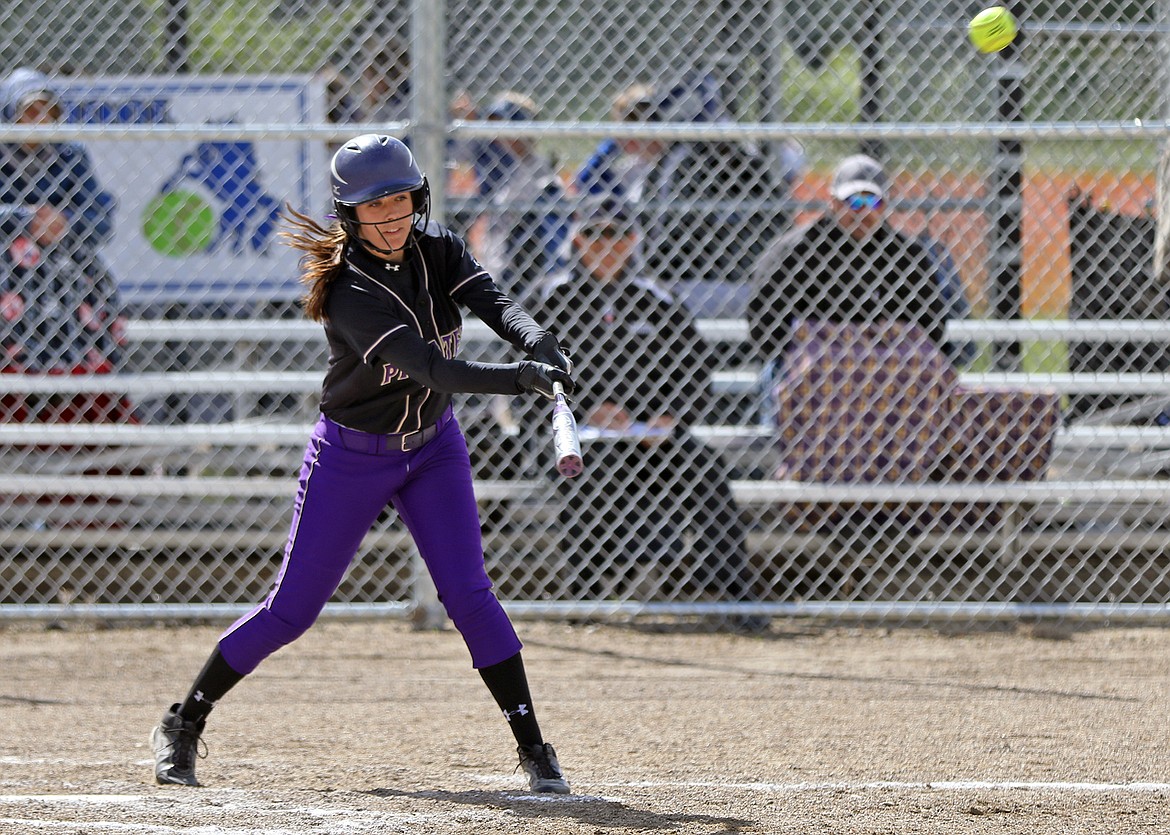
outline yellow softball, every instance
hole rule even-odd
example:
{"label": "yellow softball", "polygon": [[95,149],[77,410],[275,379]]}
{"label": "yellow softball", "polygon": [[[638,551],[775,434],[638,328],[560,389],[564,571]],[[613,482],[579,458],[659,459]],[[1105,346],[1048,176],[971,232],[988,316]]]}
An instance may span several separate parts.
{"label": "yellow softball", "polygon": [[1017,24],[1009,10],[1002,6],[995,6],[983,10],[968,23],[968,32],[971,42],[980,52],[991,53],[1000,51],[1013,41],[1017,33]]}

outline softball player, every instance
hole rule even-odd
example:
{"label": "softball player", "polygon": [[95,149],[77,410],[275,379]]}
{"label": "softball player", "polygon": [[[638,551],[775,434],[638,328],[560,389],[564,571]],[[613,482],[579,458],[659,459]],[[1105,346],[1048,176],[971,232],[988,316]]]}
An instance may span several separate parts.
{"label": "softball player", "polygon": [[[331,159],[332,195],[338,222],[326,227],[295,211],[285,238],[302,256],[305,315],[324,324],[330,355],[321,398],[321,416],[307,444],[282,565],[268,598],[226,630],[184,700],[168,709],[152,735],[157,782],[198,786],[193,765],[206,718],[218,700],[269,655],[308,630],[338,585],[366,533],[388,503],[394,506],[419,548],[447,612],[467,644],[474,664],[508,721],[517,742],[520,760],[534,792],[569,792],[553,747],[543,741],[521,658],[521,644],[487,577],[467,445],[450,406],[453,392],[551,395],[556,381],[572,391],[571,366],[555,339],[500,290],[455,234],[429,219],[429,186],[406,145],[388,135],[364,134],[346,143]],[[467,308],[532,359],[510,364],[481,364],[456,359],[461,333],[460,305]]]}

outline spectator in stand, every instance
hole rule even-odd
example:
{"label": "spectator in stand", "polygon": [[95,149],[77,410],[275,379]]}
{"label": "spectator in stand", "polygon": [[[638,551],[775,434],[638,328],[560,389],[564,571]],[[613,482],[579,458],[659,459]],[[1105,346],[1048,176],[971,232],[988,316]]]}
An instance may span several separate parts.
{"label": "spectator in stand", "polygon": [[754,275],[755,285],[748,312],[751,335],[759,355],[765,362],[776,362],[786,347],[793,323],[799,319],[863,323],[893,320],[917,324],[941,347],[948,317],[931,254],[917,241],[895,230],[887,221],[888,178],[879,163],[867,155],[854,155],[842,160],[835,172],[831,187],[832,206],[825,214],[777,239],[757,263]]}
{"label": "spectator in stand", "polygon": [[[500,277],[500,284],[521,301],[535,293],[548,276],[563,263],[568,227],[565,192],[553,160],[537,151],[534,140],[526,138],[500,138],[480,145],[474,162],[480,196],[491,203],[484,244],[484,266]],[[532,99],[515,92],[507,92],[494,101],[484,114],[487,121],[524,122],[536,119],[537,109]]]}
{"label": "spectator in stand", "polygon": [[[120,365],[125,323],[114,279],[97,250],[113,233],[114,199],[99,186],[87,151],[77,143],[33,142],[0,144],[0,344],[3,350],[0,373],[112,373]],[[13,396],[0,397],[0,418],[9,421],[112,421],[133,419],[129,403],[114,395],[88,394],[71,397],[28,398]],[[61,104],[46,75],[22,67],[0,82],[0,104],[4,121],[22,125],[45,125],[59,121],[63,115]]]}
{"label": "spectator in stand", "polygon": [[332,123],[404,121],[409,118],[410,68],[409,52],[400,38],[394,35],[384,35],[376,32],[355,34],[348,44],[339,47],[320,72],[325,80],[328,106],[327,119]]}
{"label": "spectator in stand", "polygon": [[[603,140],[575,176],[575,186],[578,194],[619,199],[635,205],[643,201],[652,173],[669,147],[669,143],[658,139],[628,138],[620,139],[608,138]],[[617,96],[610,110],[610,119],[615,122],[635,123],[660,121],[660,116],[652,88],[645,85],[633,85]]]}
{"label": "spectator in stand", "polygon": [[[407,120],[409,116],[410,92],[410,62],[408,49],[400,37],[388,32],[384,21],[375,21],[372,29],[367,24],[356,27],[335,50],[318,72],[325,84],[326,104],[326,119],[331,123],[378,123]],[[330,155],[340,149],[342,143],[332,142],[326,144]]]}
{"label": "spectator in stand", "polygon": [[[587,207],[572,237],[571,266],[546,287],[538,314],[571,345],[581,391],[576,403],[589,463],[588,476],[559,483],[570,493],[562,522],[567,551],[579,563],[576,593],[604,599],[615,592],[629,595],[667,593],[673,600],[686,593],[720,601],[757,601],[745,549],[745,530],[730,489],[728,470],[719,455],[695,438],[687,428],[705,416],[714,361],[689,312],[665,290],[638,271],[639,232],[633,210],[609,199]],[[729,620],[735,628],[757,630],[767,627],[767,618],[746,616]],[[658,576],[659,587],[648,591],[635,587],[639,575]]]}
{"label": "spectator in stand", "polygon": [[393,121],[403,121],[409,118],[409,109],[411,90],[410,63],[408,50],[398,37],[392,37],[379,49],[362,69],[360,80],[363,90],[363,114],[366,122],[379,123]]}
{"label": "spectator in stand", "polygon": [[[711,141],[666,142],[654,139],[605,139],[575,177],[578,193],[631,201],[640,209],[646,236],[643,248],[647,271],[684,298],[693,311],[702,315],[742,315],[743,291],[754,259],[763,249],[772,233],[786,222],[776,211],[746,210],[735,205],[742,200],[782,197],[804,168],[803,149],[795,142],[777,143],[771,151],[778,157],[774,165],[763,148],[747,142]],[[611,110],[611,119],[624,122],[732,122],[721,86],[714,73],[695,71],[685,74],[678,84],[662,92],[638,84],[619,94]]]}

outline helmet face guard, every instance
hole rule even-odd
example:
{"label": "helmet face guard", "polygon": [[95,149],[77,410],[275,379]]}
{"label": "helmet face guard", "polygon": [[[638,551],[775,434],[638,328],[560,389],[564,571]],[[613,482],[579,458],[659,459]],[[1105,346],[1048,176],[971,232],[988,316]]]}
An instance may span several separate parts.
{"label": "helmet face guard", "polygon": [[[430,200],[429,185],[424,177],[423,184],[420,188],[410,191],[412,202],[412,210],[409,216],[413,218],[408,236],[402,247],[379,246],[369,238],[362,235],[362,227],[371,227],[376,231],[379,225],[400,221],[402,217],[374,222],[363,223],[356,218],[356,204],[350,205],[334,201],[335,212],[342,226],[353,241],[379,254],[390,255],[410,249],[416,242],[417,233],[420,228],[425,229],[430,220]],[[392,191],[387,194],[394,194],[399,192]],[[371,196],[370,200],[379,199]]]}
{"label": "helmet face guard", "polygon": [[[400,141],[385,134],[365,134],[348,141],[335,154],[331,162],[331,187],[336,214],[347,235],[362,245],[378,254],[389,255],[404,251],[415,244],[420,217],[424,229],[430,218],[430,194],[429,183],[418,167],[409,149]],[[412,199],[412,217],[411,228],[404,246],[398,249],[378,246],[362,236],[362,228],[402,219],[363,224],[357,221],[355,207],[360,204],[401,192],[409,192]]]}

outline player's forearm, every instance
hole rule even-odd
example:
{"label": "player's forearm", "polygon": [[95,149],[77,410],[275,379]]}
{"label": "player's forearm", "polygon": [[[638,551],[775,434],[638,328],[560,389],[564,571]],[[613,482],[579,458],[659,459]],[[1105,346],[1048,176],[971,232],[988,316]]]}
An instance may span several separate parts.
{"label": "player's forearm", "polygon": [[418,370],[414,373],[407,372],[412,378],[422,385],[437,392],[448,394],[466,393],[515,395],[519,393],[517,382],[519,363],[484,363],[453,359],[439,361],[426,368]]}
{"label": "player's forearm", "polygon": [[498,335],[523,352],[529,353],[545,332],[520,305],[494,286],[486,284],[473,289],[460,301]]}

